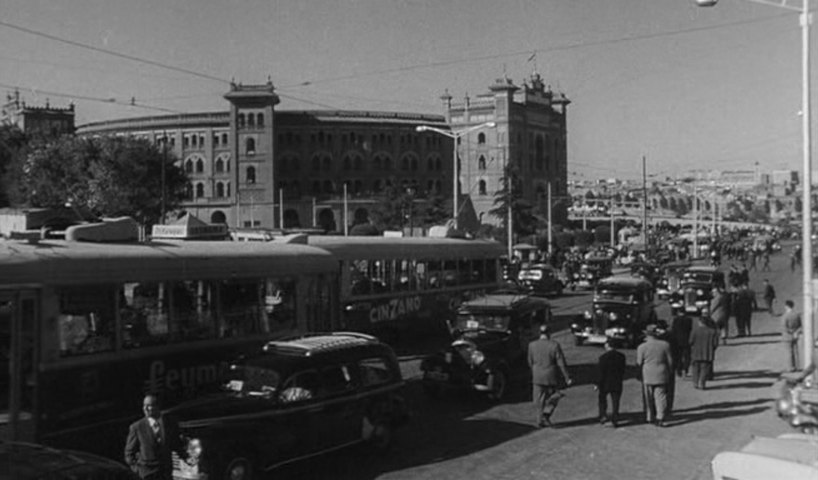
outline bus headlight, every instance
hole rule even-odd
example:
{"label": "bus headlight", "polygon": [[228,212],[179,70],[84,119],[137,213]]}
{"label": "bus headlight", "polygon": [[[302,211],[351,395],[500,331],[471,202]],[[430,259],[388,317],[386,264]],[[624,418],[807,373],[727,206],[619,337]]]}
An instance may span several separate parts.
{"label": "bus headlight", "polygon": [[617,313],[615,312],[610,312],[608,315],[609,319],[613,321],[616,321],[619,317]]}
{"label": "bus headlight", "polygon": [[583,315],[586,320],[590,320],[594,317],[593,316],[591,312],[586,310]]}

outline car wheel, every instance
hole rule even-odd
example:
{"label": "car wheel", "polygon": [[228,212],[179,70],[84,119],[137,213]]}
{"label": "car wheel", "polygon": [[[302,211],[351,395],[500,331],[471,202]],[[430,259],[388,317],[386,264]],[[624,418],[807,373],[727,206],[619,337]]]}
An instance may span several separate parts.
{"label": "car wheel", "polygon": [[489,376],[489,384],[491,387],[487,397],[493,401],[498,401],[502,400],[506,393],[508,385],[508,377],[506,373],[503,369],[495,369]]}
{"label": "car wheel", "polygon": [[245,457],[236,457],[229,461],[224,471],[224,480],[251,480],[253,477],[253,471],[252,462]]}

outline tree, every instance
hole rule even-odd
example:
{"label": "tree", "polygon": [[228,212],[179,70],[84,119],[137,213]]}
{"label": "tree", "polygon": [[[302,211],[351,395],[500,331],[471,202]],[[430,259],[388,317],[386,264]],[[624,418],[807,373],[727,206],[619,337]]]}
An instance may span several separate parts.
{"label": "tree", "polygon": [[[518,177],[513,164],[509,163],[504,170],[504,174],[501,180],[501,188],[495,192],[494,208],[489,210],[489,214],[494,216],[501,220],[504,229],[508,229],[508,212],[510,207],[512,213],[513,231],[514,235],[530,235],[536,232],[537,221],[533,213],[533,206],[522,198],[522,183]],[[511,191],[509,195],[509,187],[511,187]]]}
{"label": "tree", "polygon": [[24,133],[18,127],[11,125],[2,125],[0,128],[0,207],[12,206],[12,198],[17,196],[16,191],[18,187],[19,176],[15,173],[21,169],[22,161],[25,155],[25,150],[27,146],[27,139]]}
{"label": "tree", "polygon": [[[63,137],[55,141],[34,146],[24,162],[20,174],[19,202],[30,206],[48,208],[61,207],[68,203],[75,207],[87,210],[98,216],[131,216],[140,223],[148,225],[158,222],[161,218],[163,198],[166,212],[177,209],[186,197],[187,176],[171,156],[146,140],[108,137],[96,139]],[[164,193],[162,186],[164,176]]]}
{"label": "tree", "polygon": [[[373,224],[380,230],[401,230],[407,223],[408,218],[416,213],[414,203],[414,194],[399,187],[395,186],[396,180],[392,178],[385,190],[382,198],[373,209],[372,214]],[[419,225],[423,222],[417,222]]]}
{"label": "tree", "polygon": [[432,195],[428,200],[420,218],[415,223],[425,226],[431,226],[444,224],[451,217],[450,208],[447,208],[447,202],[445,198],[440,195]]}

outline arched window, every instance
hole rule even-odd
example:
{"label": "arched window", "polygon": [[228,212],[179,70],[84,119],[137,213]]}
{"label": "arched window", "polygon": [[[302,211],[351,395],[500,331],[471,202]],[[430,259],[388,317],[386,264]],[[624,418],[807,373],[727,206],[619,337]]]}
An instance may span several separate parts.
{"label": "arched window", "polygon": [[344,171],[348,171],[351,170],[352,166],[351,164],[351,160],[347,155],[343,160],[343,167]]}
{"label": "arched window", "polygon": [[187,183],[185,187],[185,198],[188,199],[192,199],[193,197],[193,187],[191,183]]}
{"label": "arched window", "polygon": [[264,119],[264,114],[262,113],[258,113],[257,116],[257,126],[260,127],[264,127],[265,122]]}
{"label": "arched window", "polygon": [[301,191],[300,182],[296,180],[292,182],[292,183],[289,190],[289,197],[297,198],[301,196]]}
{"label": "arched window", "polygon": [[440,180],[436,180],[435,183],[435,192],[436,194],[440,194],[442,191],[442,184]]}
{"label": "arched window", "polygon": [[255,116],[252,112],[247,115],[247,119],[248,127],[253,128],[255,125]]}
{"label": "arched window", "polygon": [[382,189],[382,184],[381,180],[375,180],[373,183],[373,192],[376,193],[380,193]]}
{"label": "arched window", "polygon": [[188,173],[192,173],[193,171],[193,161],[190,159],[189,159],[185,161],[185,172]]}
{"label": "arched window", "polygon": [[427,160],[427,171],[433,171],[434,169],[434,160],[432,157],[428,157]]}
{"label": "arched window", "polygon": [[381,170],[382,166],[382,161],[380,156],[375,156],[373,160],[373,170],[377,171]]}
{"label": "arched window", "polygon": [[312,158],[312,170],[316,172],[321,170],[320,169],[320,159],[317,155]]}
{"label": "arched window", "polygon": [[199,158],[196,162],[196,173],[202,173],[204,170],[204,163],[203,159]]}
{"label": "arched window", "polygon": [[224,185],[222,182],[217,182],[216,185],[216,190],[215,195],[217,198],[221,198],[225,196]]}
{"label": "arched window", "polygon": [[385,156],[383,165],[384,165],[383,169],[387,171],[391,171],[393,167],[392,166],[392,161],[390,157],[386,157]]}
{"label": "arched window", "polygon": [[404,157],[402,160],[402,170],[406,171],[409,170],[409,159],[408,157]]}
{"label": "arched window", "polygon": [[220,157],[216,159],[215,165],[215,169],[216,173],[223,173],[224,171],[224,160]]}
{"label": "arched window", "polygon": [[481,170],[485,170],[486,168],[486,160],[484,156],[482,155],[481,155],[478,160],[478,169]]}
{"label": "arched window", "polygon": [[535,143],[535,166],[537,170],[543,170],[545,154],[544,149],[544,144],[542,136],[537,136]]}
{"label": "arched window", "polygon": [[354,183],[354,192],[357,194],[361,194],[363,190],[363,184],[361,180],[355,180]]}
{"label": "arched window", "polygon": [[438,157],[435,161],[435,170],[440,171],[442,170],[442,160],[439,158]]}
{"label": "arched window", "polygon": [[486,181],[484,180],[480,180],[478,186],[479,194],[481,195],[485,195],[487,194],[487,190]]}
{"label": "arched window", "polygon": [[357,171],[361,171],[363,168],[363,159],[360,157],[356,157],[354,161],[354,169]]}
{"label": "arched window", "polygon": [[316,180],[317,181],[313,181],[312,186],[312,192],[315,196],[321,193],[321,186],[320,182]]}
{"label": "arched window", "polygon": [[325,180],[323,183],[323,192],[329,194],[334,193],[334,186],[331,180]]}
{"label": "arched window", "polygon": [[432,192],[434,191],[434,181],[432,180],[428,180],[427,183],[427,188],[426,186],[427,191],[431,193]]}
{"label": "arched window", "polygon": [[245,124],[245,116],[243,113],[239,113],[241,114],[238,114],[238,126],[239,128],[243,128]]}
{"label": "arched window", "polygon": [[330,157],[326,156],[323,160],[323,169],[328,172],[332,170],[332,162]]}
{"label": "arched window", "polygon": [[248,155],[252,155],[255,153],[256,147],[255,139],[251,137],[250,137],[248,138],[247,138],[245,143],[246,149],[246,154]]}
{"label": "arched window", "polygon": [[255,184],[256,182],[256,171],[255,167],[251,166],[250,166],[246,168],[246,183],[251,184]]}
{"label": "arched window", "polygon": [[418,159],[413,157],[412,159],[411,157],[411,170],[413,171],[417,171],[418,169]]}
{"label": "arched window", "polygon": [[200,198],[204,197],[204,185],[201,183],[197,183],[195,189],[196,187],[196,198]]}
{"label": "arched window", "polygon": [[486,143],[486,137],[485,133],[481,132],[478,135],[477,139],[477,143],[481,145]]}
{"label": "arched window", "polygon": [[225,196],[228,197],[231,195],[230,183],[229,182],[225,182]]}

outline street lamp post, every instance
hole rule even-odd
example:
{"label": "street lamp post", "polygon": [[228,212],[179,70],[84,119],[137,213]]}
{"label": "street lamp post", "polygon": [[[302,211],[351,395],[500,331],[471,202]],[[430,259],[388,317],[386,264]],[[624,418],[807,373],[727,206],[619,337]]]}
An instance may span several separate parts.
{"label": "street lamp post", "polygon": [[[745,0],[750,2],[777,7],[800,13],[800,20],[802,44],[802,154],[803,158],[802,177],[802,244],[803,266],[802,276],[803,314],[803,356],[804,366],[811,364],[813,356],[814,327],[812,297],[812,274],[813,268],[812,245],[812,222],[811,191],[812,181],[811,148],[810,74],[810,0],[802,0],[801,7],[789,5],[786,0]],[[719,0],[696,0],[697,5],[707,7],[716,5]]]}
{"label": "street lamp post", "polygon": [[495,126],[495,122],[486,122],[481,124],[472,126],[461,130],[448,130],[426,125],[420,125],[416,127],[416,132],[424,132],[431,131],[449,137],[453,139],[453,210],[452,214],[453,218],[453,227],[456,231],[458,227],[458,182],[459,176],[457,160],[457,143],[458,139],[469,133],[482,128],[491,128]]}

